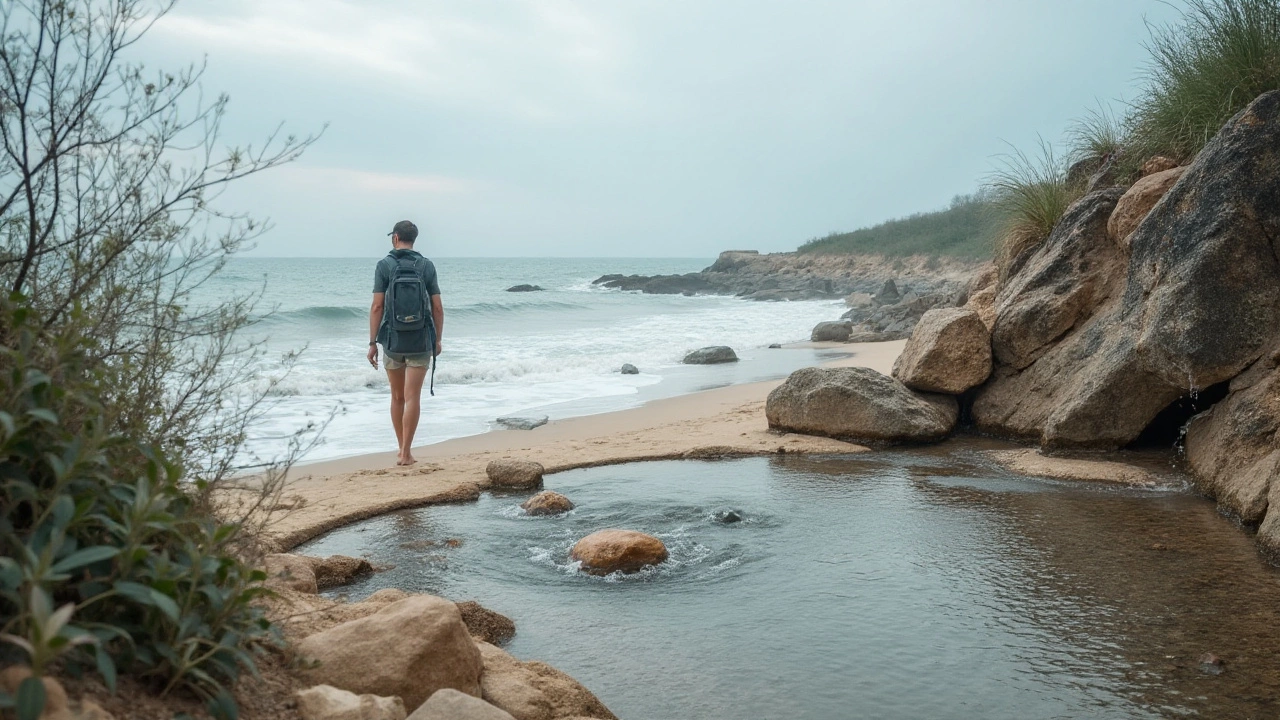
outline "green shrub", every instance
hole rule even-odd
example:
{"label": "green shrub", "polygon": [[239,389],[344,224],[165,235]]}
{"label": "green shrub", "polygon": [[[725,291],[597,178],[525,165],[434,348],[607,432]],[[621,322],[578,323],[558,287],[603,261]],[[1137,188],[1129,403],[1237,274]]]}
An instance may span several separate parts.
{"label": "green shrub", "polygon": [[978,259],[989,257],[993,240],[997,231],[996,218],[989,201],[979,194],[956,197],[947,210],[917,214],[846,233],[835,233],[808,241],[798,248],[798,252],[820,254],[876,254],[896,257],[915,255],[939,256]]}
{"label": "green shrub", "polygon": [[1133,105],[1134,150],[1143,158],[1162,154],[1182,162],[1189,161],[1229,119],[1259,95],[1280,88],[1280,0],[1188,0],[1182,24],[1151,28],[1151,61],[1146,73],[1146,87]]}
{"label": "green shrub", "polygon": [[1083,188],[1078,184],[1068,182],[1066,167],[1051,145],[1041,140],[1039,157],[1032,157],[1017,148],[1002,158],[999,167],[989,178],[988,185],[1003,218],[1003,225],[997,239],[994,258],[1002,280],[1006,278],[1013,263],[1022,253],[1046,239],[1062,216],[1073,202],[1080,197]]}
{"label": "green shrub", "polygon": [[[113,690],[118,674],[129,674],[151,683],[163,694],[185,687],[207,700],[214,715],[231,718],[238,714],[229,688],[243,670],[254,671],[254,652],[272,637],[273,629],[252,602],[261,592],[262,572],[249,569],[228,551],[238,528],[212,521],[207,513],[196,510],[179,480],[182,469],[157,453],[107,431],[92,371],[82,363],[89,342],[64,335],[61,347],[39,347],[45,339],[23,299],[2,304],[0,367],[0,611],[2,639],[22,650],[37,676],[54,663],[74,673],[92,667]],[[38,711],[44,695],[28,682],[12,702],[24,717]],[[119,466],[145,468],[140,476],[121,477],[110,460],[132,458]],[[57,361],[38,368],[31,358],[51,358]]]}

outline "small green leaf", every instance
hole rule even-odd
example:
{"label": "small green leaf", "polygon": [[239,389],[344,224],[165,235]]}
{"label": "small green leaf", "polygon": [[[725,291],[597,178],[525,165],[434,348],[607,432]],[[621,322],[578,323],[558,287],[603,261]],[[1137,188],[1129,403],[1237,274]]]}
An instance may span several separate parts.
{"label": "small green leaf", "polygon": [[27,677],[19,686],[15,700],[15,705],[17,720],[38,720],[45,707],[46,701],[45,687],[41,679],[34,677]]}
{"label": "small green leaf", "polygon": [[52,570],[57,573],[66,572],[81,567],[115,557],[119,552],[119,548],[108,546],[94,546],[76,551],[54,564]]}
{"label": "small green leaf", "polygon": [[156,589],[150,587],[149,591],[154,601],[154,605],[158,608],[172,621],[176,623],[179,622],[180,611],[176,603],[171,597]]}
{"label": "small green leaf", "polygon": [[117,671],[115,662],[100,642],[95,649],[96,664],[99,675],[101,676],[109,691],[114,695],[116,691],[117,675]]}
{"label": "small green leaf", "polygon": [[27,415],[50,424],[58,424],[58,419],[57,414],[46,408],[35,408],[27,411]]}
{"label": "small green leaf", "polygon": [[230,692],[223,687],[209,700],[208,707],[210,714],[219,720],[238,720],[238,708],[236,703]]}

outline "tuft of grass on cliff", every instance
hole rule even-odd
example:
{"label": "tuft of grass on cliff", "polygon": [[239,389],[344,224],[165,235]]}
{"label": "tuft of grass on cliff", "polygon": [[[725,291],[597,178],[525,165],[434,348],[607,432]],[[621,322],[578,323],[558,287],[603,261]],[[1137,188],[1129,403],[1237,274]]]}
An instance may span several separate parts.
{"label": "tuft of grass on cliff", "polygon": [[1163,155],[1187,162],[1209,141],[1230,118],[1263,93],[1280,88],[1280,0],[1185,0],[1186,10],[1179,24],[1151,28],[1151,37],[1147,45],[1152,57],[1145,73],[1145,88],[1132,107],[1130,154],[1140,157]]}
{"label": "tuft of grass on cliff", "polygon": [[991,258],[993,242],[999,232],[1000,220],[989,198],[981,194],[956,196],[947,209],[916,214],[845,233],[832,233],[824,237],[811,239],[798,248],[799,253],[828,254],[877,254],[895,257],[918,255],[980,259]]}

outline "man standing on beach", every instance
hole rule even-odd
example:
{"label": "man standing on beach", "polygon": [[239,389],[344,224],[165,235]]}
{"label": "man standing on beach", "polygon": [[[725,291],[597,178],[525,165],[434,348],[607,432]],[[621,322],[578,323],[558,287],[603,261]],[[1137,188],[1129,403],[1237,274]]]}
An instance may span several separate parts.
{"label": "man standing on beach", "polygon": [[[378,368],[378,345],[382,344],[384,366],[391,386],[391,417],[398,444],[397,465],[410,465],[416,462],[410,451],[419,420],[421,405],[421,391],[430,365],[441,351],[440,338],[443,330],[444,316],[436,270],[432,262],[413,249],[419,231],[412,222],[405,220],[396,223],[391,234],[393,251],[377,263],[369,319],[369,343],[367,358],[374,368]],[[429,299],[431,318],[434,324],[434,351],[412,354],[394,353],[389,350],[390,325],[386,294],[400,268],[412,265]]]}

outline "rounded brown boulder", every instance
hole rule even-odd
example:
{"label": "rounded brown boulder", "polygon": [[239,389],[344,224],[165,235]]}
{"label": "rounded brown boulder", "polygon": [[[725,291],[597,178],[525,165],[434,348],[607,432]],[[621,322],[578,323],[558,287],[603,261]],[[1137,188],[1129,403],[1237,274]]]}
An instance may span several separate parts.
{"label": "rounded brown boulder", "polygon": [[580,562],[582,570],[594,575],[606,575],[614,572],[635,573],[648,566],[664,562],[668,557],[668,552],[664,544],[657,537],[634,531],[610,529],[593,533],[579,540],[571,549],[570,558]]}
{"label": "rounded brown boulder", "polygon": [[911,389],[923,392],[959,394],[986,381],[992,370],[991,340],[988,328],[977,311],[964,308],[939,308],[925,312],[893,367],[893,376]]}
{"label": "rounded brown boulder", "polygon": [[486,466],[486,473],[492,485],[497,487],[527,489],[536,488],[542,486],[544,468],[541,464],[534,462],[510,460],[493,460]]}
{"label": "rounded brown boulder", "polygon": [[563,513],[572,510],[575,506],[567,497],[552,491],[543,491],[526,500],[520,507],[529,515],[550,515]]}

